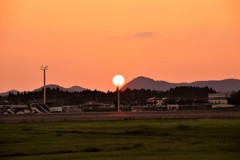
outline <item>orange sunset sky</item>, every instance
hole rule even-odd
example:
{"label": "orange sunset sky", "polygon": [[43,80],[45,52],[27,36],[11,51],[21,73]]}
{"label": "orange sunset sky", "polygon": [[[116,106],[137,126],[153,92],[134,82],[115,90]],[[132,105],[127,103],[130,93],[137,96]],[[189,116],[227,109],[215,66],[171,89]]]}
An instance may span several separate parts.
{"label": "orange sunset sky", "polygon": [[190,82],[198,80],[217,80],[229,78],[240,78],[240,0],[235,0],[0,0],[0,93],[13,89],[22,90],[32,90],[42,85],[42,72],[39,67],[43,64],[50,66],[47,72],[47,84],[56,84],[66,87],[77,85],[87,88],[105,91],[116,89],[111,80],[115,74],[122,74],[127,82],[138,76],[144,76],[159,80],[165,80],[171,82]]}

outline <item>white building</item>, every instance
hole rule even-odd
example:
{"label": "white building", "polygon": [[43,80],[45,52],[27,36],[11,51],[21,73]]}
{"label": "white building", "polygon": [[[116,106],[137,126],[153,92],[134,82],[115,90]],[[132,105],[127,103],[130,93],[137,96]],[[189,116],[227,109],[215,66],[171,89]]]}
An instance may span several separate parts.
{"label": "white building", "polygon": [[62,110],[62,112],[68,112],[66,113],[73,112],[81,112],[81,108],[80,110],[78,105],[67,105],[65,106],[61,106]]}
{"label": "white building", "polygon": [[163,105],[163,99],[161,98],[151,97],[153,98],[148,98],[147,100],[147,104],[148,103],[152,104],[158,107]]}
{"label": "white building", "polygon": [[228,104],[228,102],[227,98],[229,97],[227,93],[213,93],[215,94],[210,94],[208,95],[208,99],[209,103],[214,104]]}
{"label": "white building", "polygon": [[28,106],[26,105],[0,105],[0,110],[1,114],[21,114],[30,113],[30,110]]}
{"label": "white building", "polygon": [[63,111],[63,107],[61,106],[57,106],[55,107],[49,107],[49,109],[51,113],[55,113],[62,112]]}
{"label": "white building", "polygon": [[167,110],[174,110],[175,111],[179,109],[179,105],[177,104],[167,104]]}

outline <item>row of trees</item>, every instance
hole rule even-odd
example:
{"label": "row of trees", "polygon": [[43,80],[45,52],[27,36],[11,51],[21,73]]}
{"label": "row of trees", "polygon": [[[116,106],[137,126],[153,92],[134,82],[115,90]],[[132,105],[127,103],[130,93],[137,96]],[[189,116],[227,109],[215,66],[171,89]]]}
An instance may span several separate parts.
{"label": "row of trees", "polygon": [[233,92],[231,95],[231,96],[228,101],[229,101],[230,104],[235,104],[240,105],[240,91],[236,92]]}
{"label": "row of trees", "polygon": [[[202,99],[207,98],[209,93],[217,93],[212,88],[204,87],[199,87],[184,86],[180,87],[173,88],[167,91],[158,91],[141,89],[141,90],[132,89],[127,89],[123,91],[120,91],[121,97],[121,102],[128,104],[135,102],[141,103],[145,103],[148,98],[155,97],[161,98],[166,97],[174,98],[191,99]],[[69,104],[81,104],[90,101],[96,101],[105,103],[114,102],[116,103],[117,99],[117,92],[110,92],[112,91],[104,92],[95,90],[91,91],[92,90],[87,90],[80,92],[71,92],[63,91],[57,88],[55,89],[51,89],[47,88],[46,93],[47,91],[47,99],[50,104],[51,101],[54,105]],[[39,91],[33,92],[26,92],[15,94],[11,93],[7,96],[0,97],[0,103],[4,103],[4,101],[8,101],[14,104],[19,104],[23,103],[25,104],[29,102],[38,102],[42,101],[43,94],[43,90]],[[233,95],[232,102],[239,103],[239,93],[234,93]]]}

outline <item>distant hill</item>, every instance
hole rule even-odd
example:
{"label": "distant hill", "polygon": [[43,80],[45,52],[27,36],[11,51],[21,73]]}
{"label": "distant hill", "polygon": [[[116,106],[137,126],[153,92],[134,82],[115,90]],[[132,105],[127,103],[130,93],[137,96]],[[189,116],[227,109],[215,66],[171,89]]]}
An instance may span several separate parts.
{"label": "distant hill", "polygon": [[69,88],[67,88],[68,92],[80,92],[84,90],[86,90],[86,89],[79,86],[73,86]]}
{"label": "distant hill", "polygon": [[8,93],[11,93],[15,95],[18,95],[16,94],[20,91],[14,90],[10,90],[10,91],[2,93],[0,93],[0,96],[6,96],[10,94]]}
{"label": "distant hill", "polygon": [[[64,90],[65,88],[61,86],[53,84],[48,84],[50,85],[46,85],[46,88],[54,89],[58,89],[57,88],[61,90]],[[40,91],[44,88],[42,87],[36,89],[34,89],[33,92]]]}
{"label": "distant hill", "polygon": [[[86,89],[79,86],[73,86],[69,88],[65,88],[61,86],[53,84],[46,85],[46,88],[55,89],[56,89],[58,88],[63,91],[74,92],[80,92],[84,90],[86,90]],[[13,93],[15,95],[19,92],[21,92],[16,90],[12,90],[7,92],[1,93],[0,92],[0,96],[6,96],[10,94],[8,93]],[[34,92],[42,90],[43,87],[41,87],[39,88],[35,89],[31,92]],[[28,90],[27,92],[29,92]]]}
{"label": "distant hill", "polygon": [[171,83],[166,81],[162,81],[154,80],[153,79],[141,76],[140,76],[127,83],[123,86],[121,90],[124,90],[128,88],[133,89],[147,89],[154,90],[165,91],[178,86],[187,86],[204,87],[208,86],[208,87],[212,88],[217,91],[222,92],[227,92],[236,91],[240,90],[240,80],[236,79],[215,80],[203,81],[199,81],[188,83]]}
{"label": "distant hill", "polygon": [[[47,87],[45,88],[56,89],[58,88],[59,90],[71,92],[80,92],[84,90],[86,90],[86,89],[79,86],[73,86],[69,88],[65,88],[61,86],[54,84],[50,84],[45,86]],[[40,87],[40,88],[33,90],[33,92],[42,90],[43,87]]]}

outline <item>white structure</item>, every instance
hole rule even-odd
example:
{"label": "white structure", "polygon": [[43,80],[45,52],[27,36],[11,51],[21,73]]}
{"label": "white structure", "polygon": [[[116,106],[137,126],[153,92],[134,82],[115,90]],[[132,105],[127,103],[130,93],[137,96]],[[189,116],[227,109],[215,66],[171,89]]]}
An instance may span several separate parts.
{"label": "white structure", "polygon": [[44,84],[43,89],[44,87],[44,92],[43,103],[46,104],[46,86],[45,88],[46,84],[46,70],[48,70],[48,66],[44,66],[42,65],[40,69],[43,70],[43,78]]}
{"label": "white structure", "polygon": [[56,106],[58,107],[49,107],[50,112],[53,113],[59,113],[63,111],[63,108],[60,106]]}
{"label": "white structure", "polygon": [[62,108],[62,112],[67,112],[65,113],[74,112],[80,112],[83,110],[79,109],[79,106],[77,105],[67,105],[65,106],[59,106]]}
{"label": "white structure", "polygon": [[234,105],[232,105],[228,104],[228,100],[227,99],[230,95],[226,93],[216,93],[214,94],[210,94],[208,95],[208,99],[209,103],[213,104],[212,105],[212,108],[223,108],[234,107]]}
{"label": "white structure", "polygon": [[167,110],[174,110],[175,111],[179,109],[179,105],[177,104],[167,104]]}
{"label": "white structure", "polygon": [[103,103],[91,101],[87,102],[81,105],[81,107],[83,110],[88,109],[88,110],[101,109],[113,109],[114,107],[114,105],[112,104]]}
{"label": "white structure", "polygon": [[212,108],[225,108],[234,107],[234,105],[228,104],[212,104]]}
{"label": "white structure", "polygon": [[30,110],[28,106],[26,105],[0,105],[0,109],[2,114],[19,114],[30,113]]}
{"label": "white structure", "polygon": [[163,104],[164,99],[160,98],[152,97],[153,98],[149,98],[147,99],[147,103],[149,103],[154,105],[158,107],[162,106]]}
{"label": "white structure", "polygon": [[213,93],[215,94],[210,94],[208,95],[208,99],[209,103],[214,104],[228,104],[228,103],[227,99],[228,95],[227,93]]}
{"label": "white structure", "polygon": [[31,113],[47,113],[48,111],[48,107],[47,109],[45,105],[43,105],[36,103],[31,103],[29,106],[31,110]]}

